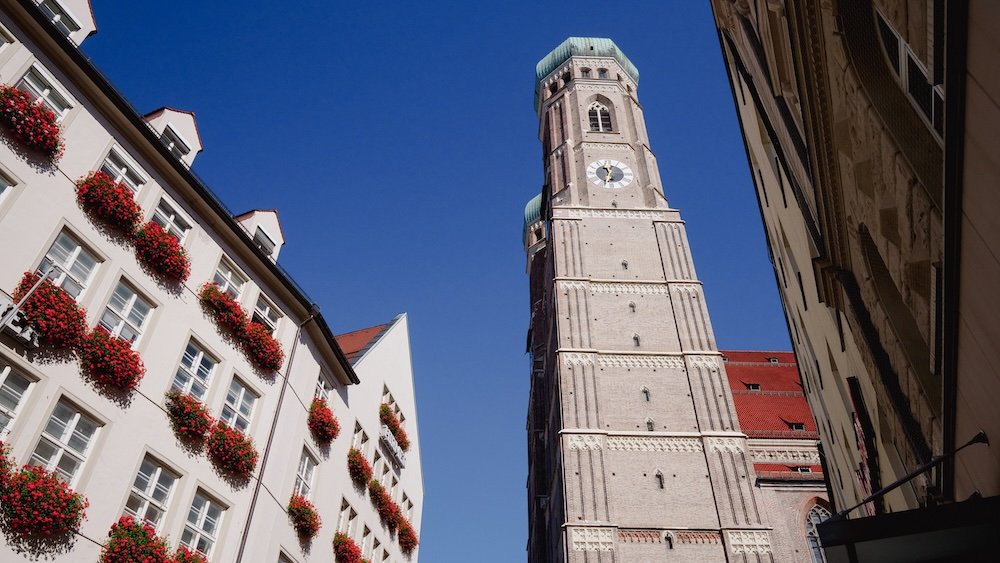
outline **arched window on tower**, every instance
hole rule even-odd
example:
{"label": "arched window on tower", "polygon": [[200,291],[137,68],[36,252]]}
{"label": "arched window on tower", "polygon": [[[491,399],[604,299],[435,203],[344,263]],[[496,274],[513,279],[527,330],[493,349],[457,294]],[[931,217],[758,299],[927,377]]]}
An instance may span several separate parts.
{"label": "arched window on tower", "polygon": [[655,429],[655,424],[652,418],[648,418],[647,417],[646,422],[647,431],[654,431]]}
{"label": "arched window on tower", "polygon": [[649,389],[645,386],[641,388],[641,392],[643,395],[646,402],[650,402],[651,398],[651,394]]}
{"label": "arched window on tower", "polygon": [[655,474],[655,478],[658,488],[663,489],[665,488],[665,484],[664,477],[661,471],[657,470]]}
{"label": "arched window on tower", "polygon": [[612,132],[611,116],[608,108],[599,102],[595,102],[590,105],[588,113],[591,131],[598,132]]}
{"label": "arched window on tower", "polygon": [[817,527],[818,524],[830,518],[831,514],[829,510],[818,504],[814,504],[807,514],[805,523],[807,540],[810,549],[811,561],[814,563],[826,563],[820,542]]}

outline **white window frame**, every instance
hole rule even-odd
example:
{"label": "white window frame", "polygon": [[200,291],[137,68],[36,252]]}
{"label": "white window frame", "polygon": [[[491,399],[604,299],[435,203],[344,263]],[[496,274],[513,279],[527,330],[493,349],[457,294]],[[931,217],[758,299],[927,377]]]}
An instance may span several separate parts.
{"label": "white window frame", "polygon": [[[136,346],[149,322],[155,307],[150,301],[143,296],[130,284],[123,279],[120,279],[108,301],[100,318],[98,324],[106,329],[114,337],[123,339],[121,335],[123,329],[128,326],[136,335],[135,339],[131,341],[132,347]],[[115,310],[112,305],[115,296],[118,292],[119,288],[123,288],[131,293],[122,311]],[[143,316],[141,324],[137,326],[129,319],[136,305],[140,301],[148,307],[147,313]],[[108,327],[105,323],[105,318],[109,314],[117,319],[116,326]]]}
{"label": "white window frame", "polygon": [[[126,503],[123,513],[131,515],[139,520],[148,522],[159,531],[162,527],[163,522],[176,488],[177,483],[180,479],[179,475],[151,456],[145,455],[130,488],[129,500],[134,496],[139,499],[140,507],[137,511],[132,511]],[[140,489],[135,485],[142,471],[142,467],[148,463],[154,468],[148,477],[146,489]],[[172,479],[167,490],[165,499],[161,501],[155,499],[153,493],[160,485],[163,477]],[[150,521],[145,517],[151,507],[159,512],[159,517],[156,522]]]}
{"label": "white window frame", "polygon": [[258,297],[254,310],[252,320],[266,327],[273,336],[276,332],[280,322],[283,316],[276,306],[261,292]]}
{"label": "white window frame", "polygon": [[132,190],[133,194],[137,193],[147,182],[146,176],[140,171],[138,165],[120,148],[113,146],[103,160],[101,165],[100,170],[111,176],[116,183],[122,183]]}
{"label": "white window frame", "polygon": [[[82,412],[80,408],[64,399],[60,399],[46,420],[46,424],[32,453],[29,464],[43,467],[49,471],[55,471],[58,476],[63,477],[57,470],[60,461],[67,455],[79,462],[74,472],[69,478],[67,482],[71,487],[75,486],[98,437],[102,426],[98,420]],[[76,432],[81,420],[87,420],[93,424],[94,430],[84,446],[84,451],[80,452],[69,446],[69,440]],[[61,405],[72,412],[72,416],[64,428],[60,436],[54,436],[48,432],[48,425]],[[38,448],[43,442],[47,442],[55,451],[51,458],[43,461],[37,454]]]}
{"label": "white window frame", "polygon": [[177,239],[179,243],[183,245],[188,234],[193,229],[193,222],[185,215],[180,212],[177,205],[164,195],[160,199],[153,213],[152,220],[161,226],[166,231]]}
{"label": "white window frame", "polygon": [[[880,10],[876,9],[876,15],[895,37],[898,45],[895,62],[898,67],[898,74],[892,66],[892,74],[899,83],[900,87],[916,111],[929,127],[936,137],[941,138],[941,134],[935,127],[935,97],[941,97],[943,109],[944,91],[942,85],[936,85],[932,83],[930,73],[923,62],[912,49],[909,44],[896,29],[891,22]],[[914,61],[920,70],[931,91],[930,107],[927,114],[910,92],[909,79],[909,60]],[[882,44],[884,53],[888,56],[890,55],[888,47],[881,37],[881,29],[878,29],[878,41]],[[943,122],[944,116],[938,116]]]}
{"label": "white window frame", "polygon": [[369,439],[367,434],[361,426],[359,422],[356,422],[354,434],[352,438],[352,446],[362,452],[362,454],[366,454],[366,450]]}
{"label": "white window frame", "polygon": [[297,469],[294,490],[294,494],[299,495],[310,500],[315,476],[315,471],[318,463],[314,457],[305,449],[303,449]]}
{"label": "white window frame", "polygon": [[371,530],[367,525],[363,525],[362,527],[361,544],[363,557],[366,559],[370,557],[372,549],[371,550],[372,545],[373,534]]}
{"label": "white window frame", "polygon": [[[221,421],[245,434],[249,430],[260,395],[238,377],[234,377],[227,392],[226,399],[220,417]],[[248,398],[251,399],[249,414],[243,414],[240,409]],[[239,390],[236,393],[235,402],[231,402],[234,386],[238,386]],[[244,425],[240,429],[240,423]]]}
{"label": "white window frame", "polygon": [[[47,261],[56,269],[48,278],[54,285],[62,288],[67,279],[80,287],[79,293],[74,298],[78,300],[85,292],[101,262],[97,256],[86,248],[79,238],[64,228],[49,247],[39,267],[38,272],[45,271]],[[71,273],[71,269],[77,264],[81,256],[88,256],[93,260],[93,265],[86,275],[86,279],[80,279]],[[57,262],[56,257],[52,255],[54,249],[63,237],[72,243],[72,247],[63,263]],[[73,294],[67,290],[68,293]]]}
{"label": "white window frame", "polygon": [[0,405],[0,415],[9,419],[5,426],[0,429],[0,440],[6,438],[10,433],[14,424],[35,384],[36,381],[24,373],[9,362],[4,359],[0,358],[0,389],[7,389],[10,395],[14,396],[13,388],[7,383],[15,377],[24,380],[27,384],[22,392],[16,396],[16,400],[12,410]]}
{"label": "white window frame", "polygon": [[[220,261],[216,269],[212,280],[217,283],[220,290],[230,295],[234,300],[239,301],[249,281],[248,277],[243,274],[229,259],[223,257]],[[238,280],[243,281],[237,284]],[[233,290],[235,286],[235,293]]]}
{"label": "white window frame", "polygon": [[263,252],[269,256],[273,256],[274,252],[277,247],[277,243],[269,233],[260,226],[258,224],[252,237],[254,242]]}
{"label": "white window frame", "polygon": [[[211,384],[214,373],[218,368],[219,362],[200,345],[195,340],[191,339],[186,346],[173,381],[171,388],[182,393],[203,401]],[[206,360],[212,363],[211,368],[205,377],[200,376],[200,368]],[[195,351],[190,367],[184,366],[184,358],[189,356],[188,352],[192,347]],[[197,381],[205,389],[199,394],[192,393]],[[182,382],[178,381],[183,375],[187,379]]]}
{"label": "white window frame", "polygon": [[[57,122],[62,121],[74,106],[72,99],[62,88],[57,85],[55,80],[42,70],[39,65],[33,64],[16,83],[18,88],[25,90],[39,103],[43,104],[54,113]],[[61,101],[62,109],[58,109]]]}
{"label": "white window frame", "polygon": [[330,398],[335,389],[334,385],[324,372],[321,372],[318,377],[314,397],[322,399],[328,403],[330,402]]}
{"label": "white window frame", "polygon": [[[65,37],[70,38],[73,34],[83,28],[74,14],[64,5],[56,0],[38,0],[38,5],[43,14]],[[64,19],[68,19],[71,25],[67,25]],[[77,29],[71,29],[73,25]]]}
{"label": "white window frame", "polygon": [[337,531],[344,534],[353,539],[353,528],[357,518],[357,513],[345,499],[342,502],[342,506],[338,520]]}
{"label": "white window frame", "polygon": [[[588,123],[590,132],[614,132],[610,109],[605,105],[599,102],[595,101],[588,106]],[[596,112],[597,122],[597,129],[594,128],[594,120],[592,112]],[[607,123],[604,122],[606,117]]]}
{"label": "white window frame", "polygon": [[179,159],[183,159],[191,153],[191,145],[177,130],[172,123],[168,123],[164,129],[160,136],[161,141],[171,154]]}
{"label": "white window frame", "polygon": [[[206,558],[210,558],[213,550],[218,541],[218,531],[221,527],[225,517],[226,507],[199,489],[192,502],[185,520],[184,529],[181,535],[180,543],[191,549],[202,553]],[[213,507],[220,511],[212,533],[205,529],[205,523],[208,518],[208,514]],[[190,521],[192,514],[195,510],[195,504],[200,498],[204,504],[195,517],[195,522]],[[203,538],[208,544],[207,550],[201,550],[196,546]],[[190,531],[192,536],[190,541],[184,541],[184,534]]]}

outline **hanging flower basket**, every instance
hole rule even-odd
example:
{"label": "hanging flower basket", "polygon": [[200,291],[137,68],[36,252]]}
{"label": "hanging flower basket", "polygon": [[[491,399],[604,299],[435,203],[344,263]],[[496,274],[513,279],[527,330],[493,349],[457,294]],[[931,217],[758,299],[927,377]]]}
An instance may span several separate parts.
{"label": "hanging flower basket", "polygon": [[175,390],[167,394],[166,410],[173,430],[180,438],[194,442],[199,442],[205,439],[214,422],[206,407],[199,400]]}
{"label": "hanging flower basket", "polygon": [[230,427],[222,421],[217,421],[210,433],[207,446],[209,457],[221,471],[239,479],[248,479],[257,464],[258,454],[251,439],[238,430]]}
{"label": "hanging flower basket", "polygon": [[81,208],[95,221],[106,225],[121,233],[131,236],[135,231],[141,219],[141,209],[135,200],[133,191],[122,183],[115,182],[111,176],[102,171],[92,173],[85,178],[78,181],[76,187],[77,201]]}
{"label": "hanging flower basket", "polygon": [[308,539],[312,539],[317,533],[321,525],[321,520],[315,507],[311,502],[300,495],[293,495],[290,500],[287,509],[288,515],[296,532],[301,538]]}
{"label": "hanging flower basket", "polygon": [[362,563],[362,555],[361,550],[352,538],[338,531],[334,537],[333,544],[335,559],[335,563]]}
{"label": "hanging flower basket", "polygon": [[167,232],[157,223],[151,221],[136,231],[133,242],[137,259],[145,268],[171,283],[183,283],[188,279],[190,272],[190,265],[186,252],[175,237]]}
{"label": "hanging flower basket", "polygon": [[399,524],[401,517],[401,513],[398,506],[378,480],[374,479],[368,483],[369,496],[379,515],[382,522],[392,531],[396,530]]}
{"label": "hanging flower basket", "polygon": [[380,421],[387,426],[400,447],[404,452],[408,451],[410,444],[407,435],[395,413],[388,404],[382,403],[379,410]]}
{"label": "hanging flower basket", "polygon": [[362,452],[355,448],[351,448],[348,453],[347,462],[350,476],[353,482],[359,486],[363,486],[368,483],[371,479],[373,471],[371,466],[365,458]]}
{"label": "hanging flower basket", "polygon": [[307,424],[312,434],[319,443],[327,444],[338,437],[340,429],[339,423],[324,399],[318,398],[314,398],[310,406],[308,415]]}
{"label": "hanging flower basket", "polygon": [[[77,347],[82,341],[86,332],[86,313],[67,292],[46,279],[35,291],[25,303],[21,310],[28,324],[38,335],[40,344],[59,349],[71,349]],[[41,277],[37,273],[26,272],[14,293],[13,300],[18,303]]]}
{"label": "hanging flower basket", "polygon": [[25,466],[11,475],[0,496],[0,513],[10,530],[24,538],[42,538],[63,537],[77,532],[85,516],[85,511],[89,504],[84,496],[75,492],[60,478],[56,474],[38,466]]}
{"label": "hanging flower basket", "polygon": [[243,347],[244,351],[251,363],[261,370],[267,372],[277,372],[283,364],[284,355],[281,346],[264,325],[251,321],[245,324]]}
{"label": "hanging flower basket", "polygon": [[409,556],[419,543],[417,536],[409,521],[404,518],[401,518],[397,535],[397,539],[404,554]]}
{"label": "hanging flower basket", "polygon": [[170,563],[171,558],[166,542],[157,536],[156,530],[146,522],[140,522],[131,516],[123,516],[111,527],[108,541],[102,546],[100,563],[121,563],[125,562],[146,563]]}
{"label": "hanging flower basket", "polygon": [[130,392],[136,388],[145,373],[145,368],[141,359],[128,342],[112,336],[103,327],[98,326],[85,337],[79,349],[81,368],[85,375],[100,384],[112,387],[123,392]]}
{"label": "hanging flower basket", "polygon": [[208,559],[200,553],[185,546],[181,545],[177,549],[173,557],[170,561],[170,563],[208,563]]}
{"label": "hanging flower basket", "polygon": [[213,320],[219,328],[232,337],[242,340],[246,334],[247,319],[239,303],[234,300],[229,294],[221,290],[217,283],[209,282],[202,285],[198,295],[203,309]]}
{"label": "hanging flower basket", "polygon": [[30,94],[13,86],[4,84],[0,88],[0,124],[17,140],[30,149],[43,154],[53,161],[59,160],[64,147],[61,137],[61,132],[54,113],[44,105],[36,103]]}

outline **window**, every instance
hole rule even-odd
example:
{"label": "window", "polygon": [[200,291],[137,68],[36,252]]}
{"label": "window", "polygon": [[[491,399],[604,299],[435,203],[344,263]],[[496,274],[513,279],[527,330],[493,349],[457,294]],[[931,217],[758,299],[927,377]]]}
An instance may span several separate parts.
{"label": "window", "polygon": [[[14,185],[14,182],[1,173],[0,174],[0,202],[9,193]],[[0,38],[3,38],[2,34],[0,34]]]}
{"label": "window", "polygon": [[9,434],[12,422],[16,417],[32,381],[5,362],[0,362],[0,440]]}
{"label": "window", "polygon": [[273,255],[276,245],[275,241],[264,231],[258,226],[253,236],[253,243],[259,248],[269,257]]}
{"label": "window", "polygon": [[760,391],[761,389],[761,385],[757,383],[747,383],[746,385],[748,390],[753,391]]}
{"label": "window", "polygon": [[112,148],[99,169],[113,178],[115,182],[120,182],[130,188],[133,192],[137,192],[141,186],[145,181],[143,177],[133,166],[129,165],[124,156],[117,149]]}
{"label": "window", "polygon": [[412,518],[413,503],[404,492],[401,498],[401,502],[400,504],[404,515],[407,520],[411,520]]}
{"label": "window", "polygon": [[366,448],[368,441],[368,437],[366,433],[357,421],[355,425],[355,430],[352,441],[352,446],[364,453],[366,452]]}
{"label": "window", "polygon": [[220,419],[228,425],[237,429],[245,433],[250,423],[254,407],[259,396],[250,390],[238,379],[234,377],[227,395],[226,402],[223,408]]}
{"label": "window", "polygon": [[33,98],[43,104],[54,113],[57,121],[61,120],[72,106],[66,97],[60,91],[56,89],[51,81],[44,77],[38,69],[33,67],[26,73],[18,83],[17,87],[31,94]]}
{"label": "window", "polygon": [[74,298],[78,298],[89,282],[98,263],[97,258],[85,249],[75,237],[63,231],[58,236],[43,260],[39,268],[39,272],[45,272],[50,266],[55,268],[49,277],[55,285],[61,287]]}
{"label": "window", "polygon": [[47,423],[40,439],[31,457],[30,464],[44,467],[48,470],[56,472],[64,481],[73,486],[88,455],[99,427],[98,423],[75,407],[61,399],[57,404]]}
{"label": "window", "polygon": [[4,27],[0,24],[0,52],[8,45],[14,43],[14,39]]}
{"label": "window", "polygon": [[641,392],[646,402],[650,402],[651,398],[651,394],[650,390],[646,387],[645,386],[641,388]]}
{"label": "window", "polygon": [[200,400],[204,399],[207,390],[213,373],[218,363],[211,357],[192,340],[187,346],[172,384],[172,388]]}
{"label": "window", "polygon": [[314,396],[329,402],[330,395],[332,394],[334,387],[333,385],[325,374],[321,372],[317,380],[316,388]]}
{"label": "window", "polygon": [[81,27],[57,1],[51,0],[44,0],[39,3],[39,7],[42,12],[49,20],[64,36],[68,37],[73,33],[80,30]]}
{"label": "window", "polygon": [[807,514],[805,525],[807,538],[813,563],[825,563],[825,559],[818,534],[817,525],[831,517],[830,511],[817,503],[811,508]]}
{"label": "window", "polygon": [[794,472],[801,473],[812,473],[812,469],[810,467],[806,466],[796,466],[792,468]]}
{"label": "window", "polygon": [[767,357],[768,362],[773,365],[777,365],[779,362],[777,358],[773,357],[769,357],[768,359]]}
{"label": "window", "polygon": [[600,79],[604,79],[608,78],[608,70],[603,68],[599,69],[598,70],[598,78]]}
{"label": "window", "polygon": [[181,537],[181,544],[202,553],[207,557],[211,555],[212,549],[217,541],[218,531],[225,510],[220,504],[209,498],[199,491],[196,495],[189,510],[185,527]]}
{"label": "window", "polygon": [[610,132],[612,129],[610,113],[607,107],[598,102],[594,102],[589,106],[588,111],[590,130],[594,132]]}
{"label": "window", "polygon": [[583,68],[582,70],[581,68],[581,77],[587,79],[591,77],[591,69],[587,68]]}
{"label": "window", "polygon": [[178,476],[147,455],[142,463],[133,483],[130,495],[125,508],[125,513],[146,521],[158,529],[168,506],[172,492]]}
{"label": "window", "polygon": [[123,281],[119,281],[118,285],[111,297],[99,324],[114,336],[131,343],[136,342],[143,330],[153,307],[130,286]]}
{"label": "window", "polygon": [[337,530],[342,533],[352,538],[357,517],[357,514],[345,499],[342,502],[342,507],[338,523]]}
{"label": "window", "polygon": [[391,484],[388,490],[389,494],[391,498],[395,499],[396,495],[396,491],[398,486],[398,481],[394,475],[391,480]]}
{"label": "window", "polygon": [[297,472],[296,477],[294,493],[309,499],[311,494],[314,474],[317,463],[313,457],[305,450],[303,450]]}
{"label": "window", "polygon": [[377,538],[373,540],[373,544],[371,552],[371,561],[380,563],[384,560],[381,558],[382,554],[382,550],[380,541]]}
{"label": "window", "polygon": [[653,420],[654,419],[648,418],[646,420],[646,425],[647,431],[654,431],[655,429],[655,424]]}
{"label": "window", "polygon": [[901,86],[922,115],[932,126],[938,135],[943,134],[944,108],[944,96],[942,87],[932,85],[924,66],[908,45],[881,13],[877,12],[879,33],[885,53],[893,73],[899,81]]}
{"label": "window", "polygon": [[152,218],[153,222],[157,223],[167,232],[175,237],[182,244],[186,236],[191,229],[191,223],[184,219],[170,203],[166,200],[161,198]]}
{"label": "window", "polygon": [[805,427],[804,423],[800,422],[793,422],[789,423],[791,430],[796,431],[805,431]]}
{"label": "window", "polygon": [[374,456],[372,465],[373,469],[373,474],[381,476],[383,473],[382,468],[383,458],[379,451],[376,449]]}
{"label": "window", "polygon": [[365,559],[371,555],[371,544],[372,534],[370,530],[366,524],[363,529],[361,544],[362,552]]}
{"label": "window", "polygon": [[658,487],[660,489],[664,489],[665,487],[664,477],[662,473],[663,472],[657,471],[655,475],[655,479]]}
{"label": "window", "polygon": [[168,124],[161,135],[160,139],[163,145],[167,147],[168,151],[177,158],[181,159],[190,153],[191,149],[182,139],[178,133]]}
{"label": "window", "polygon": [[214,275],[214,281],[218,284],[220,289],[230,295],[234,300],[238,300],[242,292],[244,285],[248,282],[247,278],[237,271],[227,260],[223,259],[220,263]]}
{"label": "window", "polygon": [[275,333],[278,323],[282,317],[281,313],[277,309],[264,295],[259,295],[252,318],[252,321],[256,322],[266,327],[272,335]]}

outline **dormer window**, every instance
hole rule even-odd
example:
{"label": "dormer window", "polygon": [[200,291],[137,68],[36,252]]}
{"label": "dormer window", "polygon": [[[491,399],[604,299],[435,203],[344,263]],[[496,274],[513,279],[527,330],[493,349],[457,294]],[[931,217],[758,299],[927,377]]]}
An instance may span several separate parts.
{"label": "dormer window", "polygon": [[182,159],[192,151],[187,144],[183,141],[178,133],[169,125],[167,125],[160,137],[162,143],[177,159]]}
{"label": "dormer window", "polygon": [[792,467],[792,470],[798,473],[812,473],[812,469],[810,467],[806,466],[794,466],[796,467]]}
{"label": "dormer window", "polygon": [[33,67],[26,73],[18,83],[17,87],[31,94],[36,101],[43,104],[54,113],[58,122],[63,118],[72,106],[68,99],[54,86],[53,82],[46,78],[37,68]]}
{"label": "dormer window", "polygon": [[608,77],[608,71],[609,70],[601,68],[603,69],[598,69],[598,78],[601,79],[607,79]]}
{"label": "dormer window", "polygon": [[44,0],[39,3],[39,8],[46,17],[62,34],[68,38],[71,34],[81,29],[81,27],[58,2],[51,0]]}
{"label": "dormer window", "polygon": [[793,432],[794,431],[800,432],[805,431],[805,427],[804,423],[800,422],[791,422],[790,421],[789,426]]}
{"label": "dormer window", "polygon": [[774,357],[773,357],[766,358],[770,364],[774,365],[778,364],[778,359]]}
{"label": "dormer window", "polygon": [[258,225],[253,237],[254,244],[264,252],[269,257],[273,255],[276,245],[275,241],[262,229]]}
{"label": "dormer window", "polygon": [[759,383],[747,383],[746,385],[748,390],[751,391],[760,391],[761,387]]}

